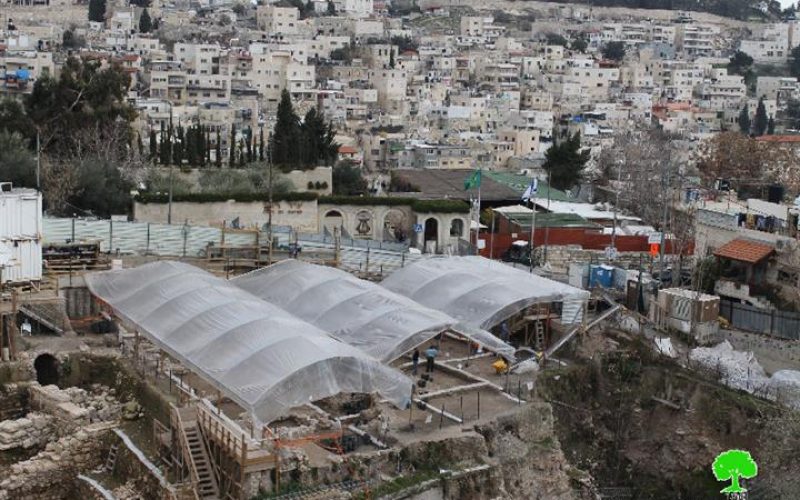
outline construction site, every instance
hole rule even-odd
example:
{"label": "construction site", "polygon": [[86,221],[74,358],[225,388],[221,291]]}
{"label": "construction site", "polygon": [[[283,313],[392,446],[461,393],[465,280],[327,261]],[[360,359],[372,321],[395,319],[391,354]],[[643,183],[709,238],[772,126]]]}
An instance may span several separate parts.
{"label": "construction site", "polygon": [[[708,297],[676,289],[649,296],[638,275],[638,297],[622,296],[603,286],[577,287],[532,271],[477,256],[419,258],[377,273],[343,267],[339,250],[325,257],[268,251],[267,265],[211,262],[207,257],[164,260],[154,256],[106,254],[90,243],[74,242],[42,248],[46,272],[22,286],[4,286],[0,303],[0,472],[0,499],[331,499],[479,499],[718,498],[720,487],[709,470],[715,455],[729,448],[747,446],[759,463],[761,474],[748,482],[749,499],[795,498],[800,441],[799,395],[786,374],[800,365],[800,350],[790,342],[768,339],[758,344],[717,328],[718,304]],[[676,319],[675,310],[688,311],[688,320]],[[639,306],[646,298],[651,308],[645,315]]]}

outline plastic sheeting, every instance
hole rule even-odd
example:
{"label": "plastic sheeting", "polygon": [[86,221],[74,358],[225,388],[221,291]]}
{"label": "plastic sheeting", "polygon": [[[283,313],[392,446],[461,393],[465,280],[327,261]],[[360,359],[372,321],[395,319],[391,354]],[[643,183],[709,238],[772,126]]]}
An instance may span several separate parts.
{"label": "plastic sheeting", "polygon": [[730,387],[751,393],[764,391],[767,387],[769,381],[764,369],[757,360],[753,352],[735,350],[728,341],[724,341],[713,347],[700,347],[691,350],[689,354],[690,360],[713,372],[718,374],[722,383]]}
{"label": "plastic sheeting", "polygon": [[483,328],[491,328],[535,303],[558,302],[589,299],[589,292],[477,256],[429,259],[420,261],[395,272],[381,283],[384,287],[434,309],[444,312],[463,322]]}
{"label": "plastic sheeting", "polygon": [[351,346],[332,338],[319,329],[221,279],[188,264],[162,261],[132,269],[88,274],[86,281],[92,293],[110,305],[118,316],[133,324],[148,338],[250,412],[259,422],[266,423],[286,414],[293,407],[343,392],[366,393],[377,392],[400,407],[405,405],[411,393],[412,382],[408,378]]}
{"label": "plastic sheeting", "polygon": [[800,410],[800,371],[790,370],[778,370],[771,376],[768,384],[770,397],[775,400],[795,410]]}
{"label": "plastic sheeting", "polygon": [[336,338],[386,362],[390,361],[446,330],[453,330],[495,351],[513,356],[514,349],[485,330],[457,328],[458,321],[446,314],[429,308],[371,282],[360,279],[344,271],[294,260],[286,260],[235,278],[231,282],[246,291],[330,333]]}

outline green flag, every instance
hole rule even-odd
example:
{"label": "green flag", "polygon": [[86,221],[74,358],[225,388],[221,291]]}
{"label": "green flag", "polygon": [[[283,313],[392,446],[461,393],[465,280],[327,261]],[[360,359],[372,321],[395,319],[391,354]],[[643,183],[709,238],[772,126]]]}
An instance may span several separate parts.
{"label": "green flag", "polygon": [[465,179],[464,184],[464,189],[467,190],[480,187],[481,181],[481,170],[477,169],[467,178]]}

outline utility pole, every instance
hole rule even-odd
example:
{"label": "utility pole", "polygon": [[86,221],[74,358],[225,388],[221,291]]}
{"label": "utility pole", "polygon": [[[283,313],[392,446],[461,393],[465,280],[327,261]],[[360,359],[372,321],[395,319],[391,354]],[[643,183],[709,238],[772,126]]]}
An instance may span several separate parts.
{"label": "utility pole", "polygon": [[663,286],[664,274],[664,260],[666,236],[666,231],[668,219],[668,206],[669,202],[668,189],[669,168],[671,153],[668,157],[667,162],[666,169],[662,170],[662,196],[664,197],[661,234],[659,254],[659,288]]}

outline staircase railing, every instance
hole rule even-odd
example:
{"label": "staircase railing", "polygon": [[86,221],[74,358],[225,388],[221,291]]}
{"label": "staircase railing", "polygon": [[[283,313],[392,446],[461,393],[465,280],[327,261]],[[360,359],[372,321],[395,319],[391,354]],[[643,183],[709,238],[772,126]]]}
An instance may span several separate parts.
{"label": "staircase railing", "polygon": [[173,406],[173,412],[176,417],[180,444],[183,455],[188,462],[190,473],[190,479],[195,498],[200,500],[198,490],[199,482],[199,475],[191,453],[187,437],[185,433],[185,425],[180,413],[180,409]]}

